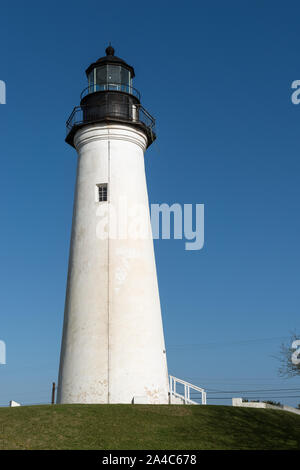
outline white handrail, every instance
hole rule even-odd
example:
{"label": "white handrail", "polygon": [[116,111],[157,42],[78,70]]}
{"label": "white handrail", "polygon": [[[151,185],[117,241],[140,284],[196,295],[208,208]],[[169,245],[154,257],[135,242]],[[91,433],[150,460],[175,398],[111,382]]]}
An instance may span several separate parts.
{"label": "white handrail", "polygon": [[[190,389],[195,390],[201,393],[201,403],[202,405],[206,404],[206,393],[204,389],[183,380],[170,375],[169,377],[170,381],[170,404],[172,404],[172,397],[176,397],[182,400],[184,404],[199,404],[199,403],[193,400],[191,400],[190,395]],[[182,384],[184,387],[184,395],[181,394],[177,392],[176,387],[176,383]]]}

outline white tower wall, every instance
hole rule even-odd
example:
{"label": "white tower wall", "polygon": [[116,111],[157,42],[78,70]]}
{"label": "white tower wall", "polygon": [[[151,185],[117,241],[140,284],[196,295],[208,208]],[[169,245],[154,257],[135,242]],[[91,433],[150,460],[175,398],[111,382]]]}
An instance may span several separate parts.
{"label": "white tower wall", "polygon": [[[139,206],[145,209],[148,227],[151,231],[144,163],[144,153],[147,143],[146,135],[133,127],[119,124],[90,124],[77,131],[74,141],[78,154],[78,167],[74,207],[63,335],[58,390],[58,403],[131,403],[134,397],[144,397],[148,403],[168,403],[168,375],[152,237],[136,239],[130,234],[120,239],[120,233],[112,233],[116,217],[119,224],[127,221],[127,228],[133,228],[132,212]],[[106,209],[110,235],[107,239],[99,238],[99,229],[105,217],[98,212]],[[108,202],[97,202],[97,184],[108,183]]]}

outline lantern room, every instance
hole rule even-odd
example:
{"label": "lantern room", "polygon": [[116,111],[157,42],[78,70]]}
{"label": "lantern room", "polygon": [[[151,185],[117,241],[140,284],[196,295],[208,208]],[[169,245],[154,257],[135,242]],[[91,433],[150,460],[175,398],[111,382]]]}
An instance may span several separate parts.
{"label": "lantern room", "polygon": [[80,96],[80,106],[76,106],[73,110],[67,122],[67,135],[66,140],[70,145],[74,146],[74,137],[78,129],[86,125],[90,125],[100,123],[121,123],[132,126],[139,129],[146,134],[147,138],[148,146],[155,140],[155,120],[146,110],[141,104],[141,97],[139,91],[132,86],[132,82],[135,75],[134,69],[122,59],[114,55],[114,49],[111,45],[106,48],[106,56],[102,57],[88,67],[86,73],[88,81],[88,85],[82,92]]}
{"label": "lantern room", "polygon": [[114,48],[110,46],[106,48],[106,55],[90,65],[86,71],[86,73],[88,80],[88,87],[85,91],[85,95],[99,91],[107,91],[112,90],[124,92],[130,94],[132,94],[138,98],[140,98],[138,91],[133,88],[132,81],[135,75],[133,67],[129,65],[122,59],[114,55]]}

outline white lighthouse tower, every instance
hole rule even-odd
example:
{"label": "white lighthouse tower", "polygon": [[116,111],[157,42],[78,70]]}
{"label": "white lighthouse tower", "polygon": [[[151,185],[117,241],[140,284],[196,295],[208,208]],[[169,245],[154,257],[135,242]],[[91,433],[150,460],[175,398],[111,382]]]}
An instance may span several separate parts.
{"label": "white lighthouse tower", "polygon": [[134,403],[165,404],[169,402],[168,374],[154,253],[152,236],[138,236],[132,228],[132,221],[137,208],[144,208],[144,221],[151,235],[151,230],[144,162],[144,151],[155,139],[154,120],[141,105],[139,92],[132,87],[134,69],[121,59],[114,55],[114,50],[110,45],[106,50],[106,55],[87,68],[88,86],[81,95],[80,106],[74,109],[68,121],[66,142],[75,147],[78,155],[78,163],[64,320],[57,399],[57,403]]}

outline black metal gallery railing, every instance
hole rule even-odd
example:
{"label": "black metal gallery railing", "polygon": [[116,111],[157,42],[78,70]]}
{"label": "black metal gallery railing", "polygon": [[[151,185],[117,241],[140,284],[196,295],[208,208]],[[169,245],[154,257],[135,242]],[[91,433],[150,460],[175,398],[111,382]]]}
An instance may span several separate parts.
{"label": "black metal gallery railing", "polygon": [[154,136],[155,132],[155,119],[139,104],[134,105],[130,103],[120,105],[116,103],[104,103],[100,105],[84,105],[75,107],[72,112],[66,123],[66,129],[67,135],[71,132],[74,127],[81,126],[85,124],[94,123],[104,120],[110,120],[124,122],[145,126],[147,132]]}
{"label": "black metal gallery railing", "polygon": [[141,97],[140,93],[138,90],[131,86],[126,84],[118,83],[109,83],[105,83],[96,84],[96,83],[91,84],[86,88],[82,91],[80,98],[82,99],[89,94],[101,91],[112,91],[123,92],[134,96],[140,101]]}

